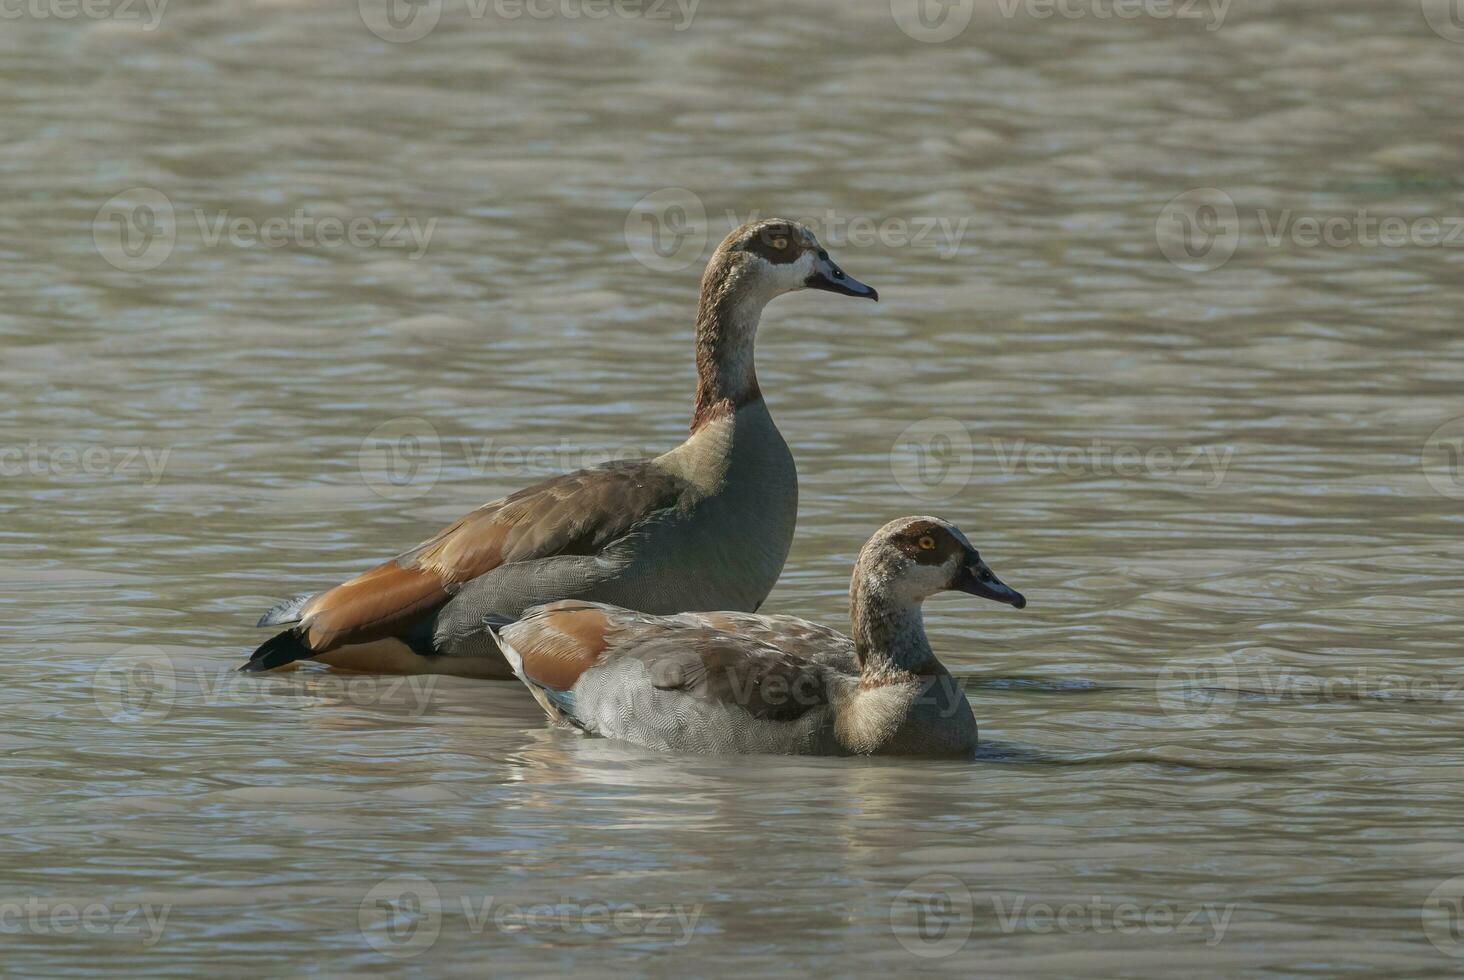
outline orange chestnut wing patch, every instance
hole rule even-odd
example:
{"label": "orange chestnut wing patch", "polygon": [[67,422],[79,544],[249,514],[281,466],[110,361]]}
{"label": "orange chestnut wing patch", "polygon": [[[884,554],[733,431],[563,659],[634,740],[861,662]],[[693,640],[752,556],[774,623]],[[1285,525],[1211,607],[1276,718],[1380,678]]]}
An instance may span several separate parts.
{"label": "orange chestnut wing patch", "polygon": [[447,586],[438,576],[420,569],[401,567],[394,559],[317,596],[302,611],[301,630],[308,645],[313,652],[325,652],[348,643],[365,643],[391,636],[443,602],[451,595]]}
{"label": "orange chestnut wing patch", "polygon": [[538,685],[561,691],[570,689],[584,672],[598,663],[609,645],[608,634],[618,626],[601,605],[568,600],[542,607],[507,629],[509,641],[521,657],[524,676]]}
{"label": "orange chestnut wing patch", "polygon": [[448,600],[465,583],[503,565],[553,556],[595,554],[653,513],[678,504],[685,482],[646,461],[628,461],[553,478],[474,510],[420,546],[317,596],[302,608],[299,629],[313,653],[322,653],[343,645],[366,642],[400,634]]}

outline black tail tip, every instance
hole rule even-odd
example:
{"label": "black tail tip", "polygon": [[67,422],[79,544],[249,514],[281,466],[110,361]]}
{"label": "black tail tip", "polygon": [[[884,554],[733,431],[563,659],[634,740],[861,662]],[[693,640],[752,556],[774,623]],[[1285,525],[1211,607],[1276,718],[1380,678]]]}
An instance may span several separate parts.
{"label": "black tail tip", "polygon": [[287,630],[271,638],[255,650],[248,661],[239,668],[239,672],[266,672],[296,661],[313,657],[314,653],[302,643],[300,637],[292,630]]}

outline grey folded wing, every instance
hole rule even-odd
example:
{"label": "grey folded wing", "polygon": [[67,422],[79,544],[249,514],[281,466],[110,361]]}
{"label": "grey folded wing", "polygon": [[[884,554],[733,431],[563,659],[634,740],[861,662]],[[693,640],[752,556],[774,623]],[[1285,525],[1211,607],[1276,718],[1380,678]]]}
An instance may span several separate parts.
{"label": "grey folded wing", "polygon": [[530,609],[521,620],[501,631],[518,675],[552,704],[555,710],[588,731],[666,750],[701,752],[798,752],[825,735],[832,697],[851,682],[852,643],[840,633],[794,618],[715,613],[655,617],[596,603],[568,601]]}
{"label": "grey folded wing", "polygon": [[465,583],[505,565],[558,557],[595,555],[659,512],[678,506],[687,490],[686,481],[647,460],[617,462],[556,477],[479,507],[422,544],[339,585],[318,594],[298,596],[269,610],[259,625],[297,624],[297,629],[309,649],[318,654],[340,646],[402,634],[457,593]]}

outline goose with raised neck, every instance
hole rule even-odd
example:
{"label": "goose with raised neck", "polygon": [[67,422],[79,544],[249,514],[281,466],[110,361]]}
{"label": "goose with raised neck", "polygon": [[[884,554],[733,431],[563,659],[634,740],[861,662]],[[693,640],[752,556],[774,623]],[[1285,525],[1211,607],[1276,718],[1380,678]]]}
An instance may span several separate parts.
{"label": "goose with raised neck", "polygon": [[850,636],[799,618],[727,612],[652,616],[604,604],[566,601],[528,610],[520,620],[497,631],[505,655],[551,719],[570,723],[586,731],[665,751],[723,754],[970,756],[977,744],[977,725],[965,695],[930,647],[922,617],[922,601],[941,591],[959,591],[1023,608],[1027,600],[997,578],[959,528],[937,517],[905,517],[881,527],[862,549],[850,583]]}
{"label": "goose with raised neck", "polygon": [[504,678],[513,676],[487,625],[516,619],[526,607],[562,599],[601,601],[656,614],[713,609],[756,610],[778,579],[791,544],[797,509],[797,469],[758,388],[752,349],[764,306],[780,294],[808,288],[877,300],[877,291],[844,274],[807,227],[788,219],[770,219],[742,225],[723,240],[705,269],[696,324],[697,389],[690,436],[676,449],[653,459],[616,462],[555,477],[484,504],[425,542],[332,588],[299,595],[268,610],[257,625],[285,628],[256,649],[242,670],[269,671],[309,660],[345,669],[398,673],[439,673]]}

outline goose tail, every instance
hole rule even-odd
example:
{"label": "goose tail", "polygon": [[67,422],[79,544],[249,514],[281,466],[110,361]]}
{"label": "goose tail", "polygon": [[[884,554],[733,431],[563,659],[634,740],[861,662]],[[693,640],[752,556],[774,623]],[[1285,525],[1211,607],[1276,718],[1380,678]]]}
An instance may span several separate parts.
{"label": "goose tail", "polygon": [[304,593],[277,603],[261,616],[256,626],[261,627],[290,624],[299,621],[302,609],[309,601],[315,597],[316,593]]}
{"label": "goose tail", "polygon": [[287,630],[278,634],[259,646],[252,654],[249,661],[239,668],[240,672],[265,672],[304,659],[313,658],[314,652],[304,645],[299,635],[293,630]]}
{"label": "goose tail", "polygon": [[534,681],[525,674],[522,655],[518,652],[504,635],[503,623],[490,623],[487,628],[517,678],[522,682],[544,711],[551,721],[576,723],[569,711],[572,707],[573,693],[553,690]]}

